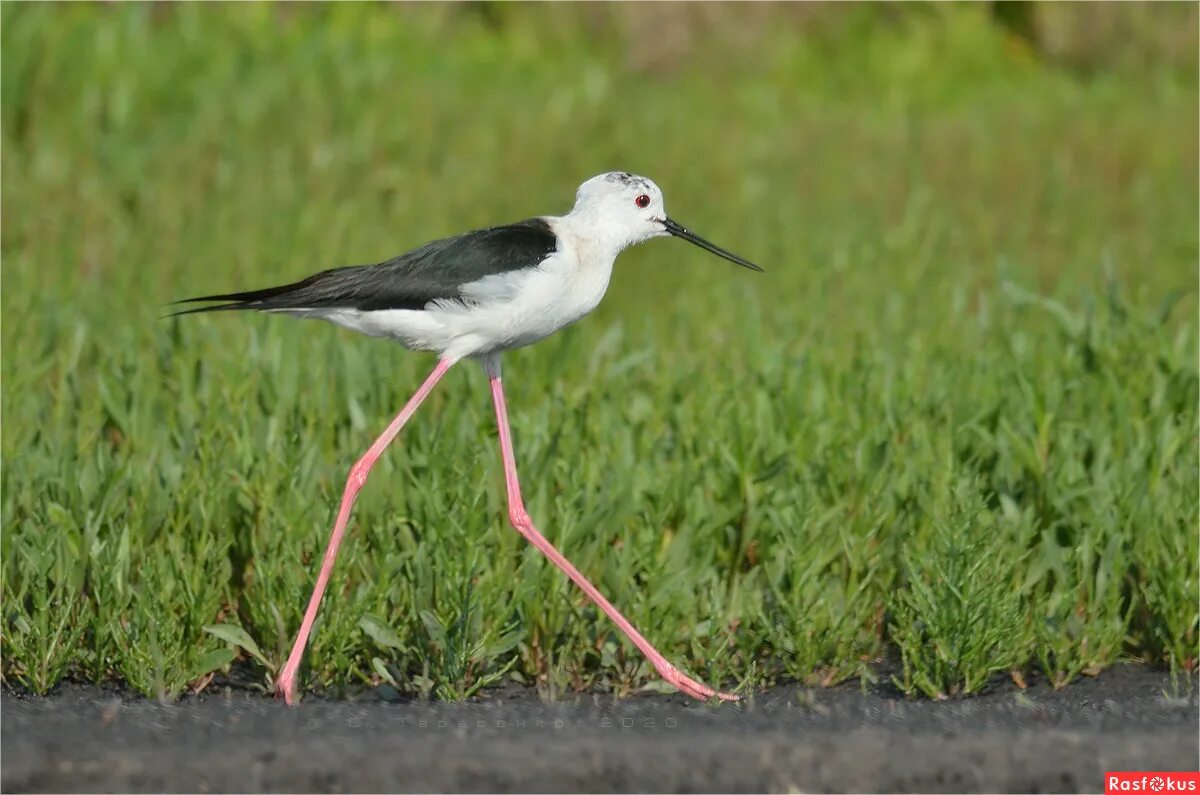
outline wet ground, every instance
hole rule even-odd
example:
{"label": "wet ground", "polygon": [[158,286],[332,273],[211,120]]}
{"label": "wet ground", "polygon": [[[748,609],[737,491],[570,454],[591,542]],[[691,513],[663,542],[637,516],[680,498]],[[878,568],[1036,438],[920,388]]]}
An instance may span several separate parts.
{"label": "wet ground", "polygon": [[1105,770],[1196,770],[1199,711],[1194,680],[1173,687],[1164,673],[1125,665],[1058,691],[1039,684],[1022,691],[1000,684],[981,696],[947,701],[905,700],[886,685],[865,692],[856,684],[830,689],[780,687],[740,705],[706,706],[675,696],[638,696],[621,700],[596,695],[543,704],[526,688],[505,688],[465,704],[383,700],[375,693],[352,702],[310,699],[290,710],[262,695],[228,689],[163,705],[108,689],[68,686],[43,699],[5,691],[1,697],[2,791],[218,792],[223,791],[499,791],[817,792],[822,791],[1099,792]]}

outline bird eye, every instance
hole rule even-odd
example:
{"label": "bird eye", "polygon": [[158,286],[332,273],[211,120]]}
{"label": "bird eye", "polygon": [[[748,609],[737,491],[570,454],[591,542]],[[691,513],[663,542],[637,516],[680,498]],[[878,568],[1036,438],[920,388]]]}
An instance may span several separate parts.
{"label": "bird eye", "polygon": [[651,201],[650,197],[646,194],[638,195],[635,201],[637,207],[644,209],[650,205]]}

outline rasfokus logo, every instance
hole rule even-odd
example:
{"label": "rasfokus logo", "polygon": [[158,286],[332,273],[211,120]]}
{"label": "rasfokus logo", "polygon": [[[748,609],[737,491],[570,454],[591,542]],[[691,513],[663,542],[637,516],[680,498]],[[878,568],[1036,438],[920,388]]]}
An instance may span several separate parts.
{"label": "rasfokus logo", "polygon": [[1117,793],[1196,793],[1200,794],[1200,772],[1184,771],[1167,772],[1163,771],[1117,771],[1105,773],[1105,795],[1113,795]]}

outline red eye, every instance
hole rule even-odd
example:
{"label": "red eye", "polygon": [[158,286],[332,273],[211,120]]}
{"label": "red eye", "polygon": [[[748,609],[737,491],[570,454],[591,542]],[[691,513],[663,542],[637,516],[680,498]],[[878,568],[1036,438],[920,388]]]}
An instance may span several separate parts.
{"label": "red eye", "polygon": [[649,206],[651,202],[651,198],[647,195],[643,194],[638,196],[635,200],[636,205],[640,208],[645,208]]}

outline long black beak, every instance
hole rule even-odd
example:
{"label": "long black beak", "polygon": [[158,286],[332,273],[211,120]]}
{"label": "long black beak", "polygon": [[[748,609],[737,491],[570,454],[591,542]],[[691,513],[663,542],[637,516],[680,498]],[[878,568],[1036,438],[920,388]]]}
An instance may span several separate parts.
{"label": "long black beak", "polygon": [[754,271],[763,272],[762,268],[705,240],[691,231],[669,218],[664,218],[662,222],[667,231],[672,235],[681,238],[725,259]]}

